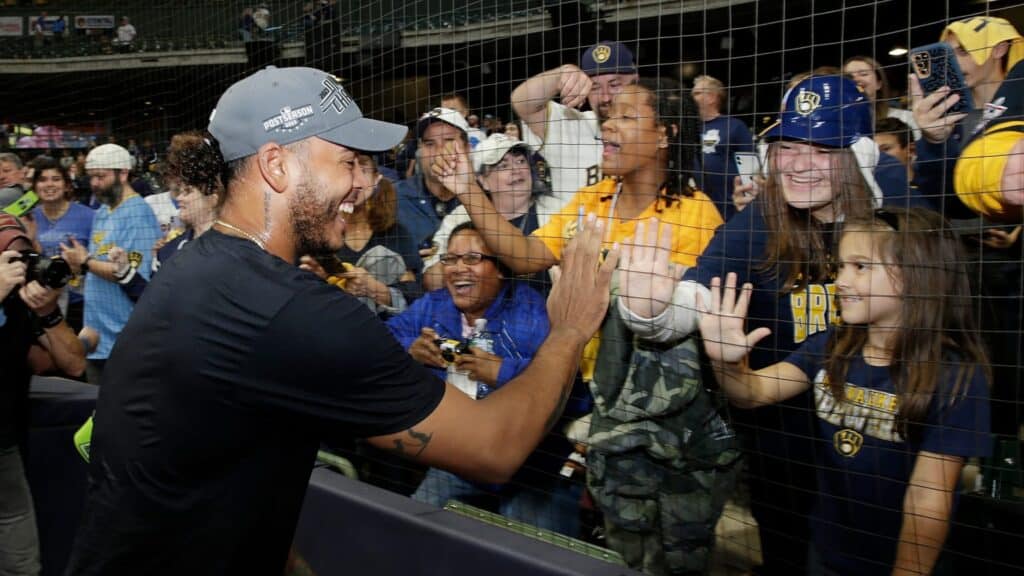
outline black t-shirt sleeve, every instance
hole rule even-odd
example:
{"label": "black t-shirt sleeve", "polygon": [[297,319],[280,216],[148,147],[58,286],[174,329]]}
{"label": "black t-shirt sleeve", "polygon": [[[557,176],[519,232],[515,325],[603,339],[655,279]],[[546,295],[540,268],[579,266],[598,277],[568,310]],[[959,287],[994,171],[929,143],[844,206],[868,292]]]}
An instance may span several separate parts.
{"label": "black t-shirt sleeve", "polygon": [[314,286],[299,293],[280,310],[255,348],[255,361],[243,393],[259,405],[283,408],[300,416],[312,418],[334,433],[339,431],[355,437],[366,437],[403,431],[421,421],[435,409],[444,393],[444,383],[414,361],[365,305],[331,286],[325,284]]}

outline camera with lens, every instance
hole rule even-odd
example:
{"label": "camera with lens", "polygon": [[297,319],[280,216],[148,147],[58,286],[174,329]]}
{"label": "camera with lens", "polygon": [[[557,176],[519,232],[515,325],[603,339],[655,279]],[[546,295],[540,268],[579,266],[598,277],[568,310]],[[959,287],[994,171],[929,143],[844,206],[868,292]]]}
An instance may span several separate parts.
{"label": "camera with lens", "polygon": [[467,352],[469,348],[470,343],[452,339],[438,339],[434,341],[440,349],[443,359],[449,363],[455,362],[457,357]]}
{"label": "camera with lens", "polygon": [[26,283],[36,280],[43,286],[52,289],[59,289],[63,287],[73,278],[73,274],[68,263],[61,256],[45,257],[31,250],[21,251],[21,256],[14,260],[24,262],[27,268],[26,275]]}

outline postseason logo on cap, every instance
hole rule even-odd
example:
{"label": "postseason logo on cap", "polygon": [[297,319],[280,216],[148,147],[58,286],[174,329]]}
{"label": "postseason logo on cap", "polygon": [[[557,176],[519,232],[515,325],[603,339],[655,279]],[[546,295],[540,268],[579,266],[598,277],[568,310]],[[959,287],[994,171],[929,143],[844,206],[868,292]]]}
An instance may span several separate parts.
{"label": "postseason logo on cap", "polygon": [[[264,132],[292,132],[303,126],[316,113],[312,104],[306,104],[298,107],[286,106],[281,108],[279,113],[263,122]],[[348,107],[355,102],[340,84],[341,80],[334,76],[328,76],[321,82],[322,88],[319,94],[320,110],[323,114],[332,111],[339,115],[343,114]]]}
{"label": "postseason logo on cap", "polygon": [[288,106],[281,108],[279,113],[263,122],[263,127],[265,132],[278,131],[288,132],[296,130],[304,124],[306,120],[314,115],[313,106],[308,104],[294,109]]}

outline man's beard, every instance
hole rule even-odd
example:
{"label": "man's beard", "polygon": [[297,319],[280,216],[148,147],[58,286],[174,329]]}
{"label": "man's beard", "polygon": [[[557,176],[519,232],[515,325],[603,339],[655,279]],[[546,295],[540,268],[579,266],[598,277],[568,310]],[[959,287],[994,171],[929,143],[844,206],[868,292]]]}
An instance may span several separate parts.
{"label": "man's beard", "polygon": [[327,237],[326,231],[337,215],[337,211],[331,211],[327,187],[321,183],[315,181],[308,168],[304,176],[304,181],[296,188],[296,192],[289,203],[289,211],[299,254],[321,255],[334,254],[341,246],[332,246]]}
{"label": "man's beard", "polygon": [[113,207],[119,203],[123,192],[123,185],[119,180],[115,180],[114,183],[107,187],[94,190],[94,194],[99,202],[105,205]]}

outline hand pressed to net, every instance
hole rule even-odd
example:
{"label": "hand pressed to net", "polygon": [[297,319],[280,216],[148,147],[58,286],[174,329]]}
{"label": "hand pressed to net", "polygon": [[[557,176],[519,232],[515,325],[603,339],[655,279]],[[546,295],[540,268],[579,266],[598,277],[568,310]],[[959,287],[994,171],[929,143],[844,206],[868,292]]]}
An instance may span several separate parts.
{"label": "hand pressed to net", "polygon": [[568,330],[577,332],[586,339],[597,331],[607,311],[610,294],[610,281],[619,259],[618,248],[609,251],[603,262],[599,263],[604,229],[603,222],[598,221],[592,213],[587,219],[585,226],[566,246],[561,263],[562,272],[559,280],[553,287],[547,303],[551,331]]}
{"label": "hand pressed to net", "polygon": [[647,222],[638,222],[634,236],[623,241],[621,247],[620,266],[620,298],[628,310],[643,318],[654,318],[663,312],[672,299],[673,292],[681,274],[670,261],[672,240],[672,230],[670,226],[661,227],[659,231],[660,222],[654,217]]}
{"label": "hand pressed to net", "polygon": [[[712,279],[710,308],[701,315],[700,329],[708,356],[714,361],[734,364],[742,361],[756,343],[771,333],[770,329],[761,327],[748,334],[743,330],[753,286],[749,283],[744,284],[737,297],[736,273],[728,273],[724,289],[718,276]],[[703,298],[698,294],[698,308],[704,309]]]}

